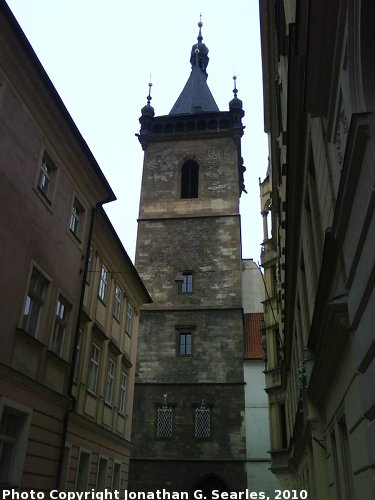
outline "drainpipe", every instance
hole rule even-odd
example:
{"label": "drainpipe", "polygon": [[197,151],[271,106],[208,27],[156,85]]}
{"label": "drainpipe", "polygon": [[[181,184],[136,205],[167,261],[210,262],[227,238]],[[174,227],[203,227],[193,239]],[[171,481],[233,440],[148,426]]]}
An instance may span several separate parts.
{"label": "drainpipe", "polygon": [[90,250],[92,240],[95,216],[97,210],[102,204],[102,202],[97,204],[95,208],[92,209],[86,253],[83,275],[82,280],[81,291],[78,312],[74,337],[72,357],[70,368],[68,384],[68,396],[71,402],[71,405],[64,416],[63,427],[57,473],[56,480],[56,489],[60,489],[62,471],[65,447],[69,420],[69,415],[76,409],[76,399],[72,393],[74,374],[74,369],[76,360],[81,318],[81,313],[83,306],[89,260]]}

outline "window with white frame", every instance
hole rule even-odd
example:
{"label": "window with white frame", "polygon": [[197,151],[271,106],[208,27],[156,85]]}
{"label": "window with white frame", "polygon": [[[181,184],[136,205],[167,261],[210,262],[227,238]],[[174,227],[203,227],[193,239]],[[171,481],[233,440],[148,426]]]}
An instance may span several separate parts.
{"label": "window with white frame", "polygon": [[128,303],[127,308],[126,320],[125,329],[126,332],[130,337],[132,332],[132,328],[133,320],[134,310],[130,303]]}
{"label": "window with white frame", "polygon": [[84,216],[84,209],[82,205],[76,197],[74,200],[72,207],[69,224],[69,228],[72,233],[78,238],[80,238],[82,231]]}
{"label": "window with white frame", "polygon": [[60,296],[59,297],[56,306],[54,328],[52,338],[52,342],[51,349],[59,356],[63,355],[64,344],[68,322],[69,310],[69,306],[65,300]]}
{"label": "window with white frame", "polygon": [[211,419],[210,408],[208,408],[204,400],[202,400],[201,405],[195,409],[195,438],[209,438],[211,434]]}
{"label": "window with white frame", "polygon": [[83,450],[81,448],[80,452],[77,471],[76,480],[76,484],[75,491],[82,492],[87,491],[88,482],[90,470],[91,454],[89,451]]}
{"label": "window with white frame", "polygon": [[89,366],[89,371],[87,387],[91,392],[96,393],[97,391],[97,386],[99,373],[100,361],[100,348],[93,342],[90,361]]}
{"label": "window with white frame", "polygon": [[114,301],[113,312],[113,316],[120,322],[120,318],[122,306],[122,301],[123,293],[121,289],[118,285],[116,285],[115,290]]}
{"label": "window with white frame", "polygon": [[114,361],[110,357],[108,364],[107,377],[106,381],[105,396],[105,402],[108,404],[112,405],[114,388],[115,371],[116,365]]}
{"label": "window with white frame", "polygon": [[97,481],[96,490],[99,491],[103,491],[106,489],[107,485],[108,463],[108,458],[103,456],[99,456],[99,459],[97,471]]}
{"label": "window with white frame", "polygon": [[121,373],[120,387],[119,398],[119,413],[123,415],[125,415],[126,409],[126,403],[127,383],[127,376],[126,374],[123,370]]}
{"label": "window with white frame", "polygon": [[34,268],[31,276],[28,293],[26,298],[23,315],[22,328],[36,338],[39,325],[42,310],[48,285],[47,279],[35,268]]}
{"label": "window with white frame", "polygon": [[31,421],[32,410],[8,399],[2,396],[0,399],[0,484],[3,486],[20,487],[24,462],[28,440]]}
{"label": "window with white frame", "polygon": [[37,185],[40,192],[49,200],[51,200],[52,193],[54,181],[56,174],[56,167],[55,165],[47,153],[48,152],[44,152],[41,166],[39,172],[38,182]]}
{"label": "window with white frame", "polygon": [[101,268],[101,273],[98,294],[100,299],[104,302],[106,302],[107,293],[108,285],[108,271],[107,269],[103,264]]}

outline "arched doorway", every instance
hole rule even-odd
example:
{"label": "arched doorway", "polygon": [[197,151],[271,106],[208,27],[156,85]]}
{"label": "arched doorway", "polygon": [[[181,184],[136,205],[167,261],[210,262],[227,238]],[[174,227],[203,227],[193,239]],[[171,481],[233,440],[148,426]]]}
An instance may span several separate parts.
{"label": "arched doorway", "polygon": [[212,491],[215,490],[219,492],[229,492],[230,490],[222,479],[215,475],[210,475],[203,478],[199,481],[194,489],[195,491],[200,490],[202,491],[202,495],[208,500],[212,499]]}

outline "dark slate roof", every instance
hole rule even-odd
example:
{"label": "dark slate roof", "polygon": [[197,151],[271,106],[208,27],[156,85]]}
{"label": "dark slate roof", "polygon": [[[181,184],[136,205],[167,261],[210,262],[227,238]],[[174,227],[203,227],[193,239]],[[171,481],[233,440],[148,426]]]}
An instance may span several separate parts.
{"label": "dark slate roof", "polygon": [[206,82],[206,75],[197,64],[192,66],[192,70],[190,76],[185,86],[169,114],[171,115],[199,113],[204,112],[217,112],[219,109]]}

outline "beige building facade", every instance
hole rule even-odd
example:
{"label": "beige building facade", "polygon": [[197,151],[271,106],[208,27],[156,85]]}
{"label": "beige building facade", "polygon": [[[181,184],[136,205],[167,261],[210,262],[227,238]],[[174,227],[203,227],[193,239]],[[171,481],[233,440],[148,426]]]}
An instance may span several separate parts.
{"label": "beige building facade", "polygon": [[375,76],[371,53],[374,46],[374,8],[370,1],[302,2],[261,0],[260,7],[264,92],[265,129],[269,137],[269,166],[266,177],[261,184],[261,207],[265,230],[261,260],[269,293],[265,303],[267,347],[266,389],[269,397],[272,468],[287,489],[305,490],[311,499],[368,499],[374,495],[375,441],[374,314],[374,259],[375,237],[374,211],[375,159]]}
{"label": "beige building facade", "polygon": [[[17,22],[5,2],[0,2],[0,193],[1,215],[0,265],[3,284],[0,288],[0,453],[0,488],[48,491],[61,485],[84,490],[86,470],[90,475],[89,486],[123,488],[126,481],[134,378],[138,307],[149,297],[101,206],[116,197]],[[102,472],[108,456],[108,474],[94,480],[98,458],[93,452],[99,448],[103,451]],[[96,373],[91,367],[90,361],[94,341],[100,351]],[[101,284],[103,266],[107,266],[107,284]],[[92,453],[89,463],[83,449]],[[106,292],[99,305],[97,295]]]}
{"label": "beige building facade", "polygon": [[66,490],[118,490],[122,496],[127,485],[131,439],[131,428],[139,314],[141,304],[152,301],[104,211],[100,210],[95,219],[81,320],[76,349],[72,393],[76,411],[70,413],[65,449],[60,488]]}

